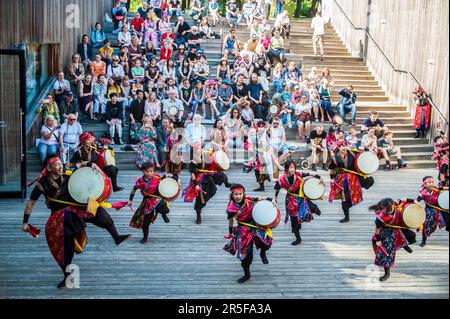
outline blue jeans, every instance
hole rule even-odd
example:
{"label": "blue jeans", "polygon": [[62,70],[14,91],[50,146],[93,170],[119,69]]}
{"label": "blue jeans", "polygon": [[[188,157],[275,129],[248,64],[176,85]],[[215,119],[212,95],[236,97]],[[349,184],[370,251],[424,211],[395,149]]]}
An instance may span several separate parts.
{"label": "blue jeans", "polygon": [[238,14],[237,13],[235,17],[234,15],[233,18],[229,12],[226,13],[226,18],[229,23],[235,25],[239,25],[240,22],[242,18],[242,15]]}
{"label": "blue jeans", "polygon": [[276,2],[276,7],[275,11],[274,16],[275,17],[280,14],[281,14],[281,13],[283,9],[283,4],[279,2]]}
{"label": "blue jeans", "polygon": [[350,112],[351,114],[351,120],[354,121],[355,121],[356,115],[356,105],[354,104],[352,104],[344,106],[343,104],[339,104],[337,107],[338,110],[343,120],[346,120],[346,113]]}
{"label": "blue jeans", "polygon": [[55,154],[57,153],[59,144],[47,145],[49,144],[39,143],[37,149],[38,150],[41,163],[43,163],[46,157],[51,154]]}
{"label": "blue jeans", "polygon": [[276,88],[277,92],[277,93],[281,93],[282,91],[282,82],[280,80],[276,80],[273,82],[273,86]]}
{"label": "blue jeans", "polygon": [[322,107],[330,116],[331,118],[334,115],[332,109],[331,100],[321,100],[321,103]]}

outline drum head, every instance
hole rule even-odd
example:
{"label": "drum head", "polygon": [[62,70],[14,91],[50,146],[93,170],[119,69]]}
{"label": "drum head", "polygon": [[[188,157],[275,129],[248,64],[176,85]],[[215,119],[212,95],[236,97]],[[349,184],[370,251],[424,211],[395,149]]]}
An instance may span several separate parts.
{"label": "drum head", "polygon": [[307,198],[315,200],[322,198],[325,192],[325,188],[323,184],[321,184],[319,179],[315,178],[310,178],[305,181],[305,182],[303,186],[303,192]]}
{"label": "drum head", "polygon": [[407,206],[406,206],[403,212],[402,216],[404,224],[408,227],[412,228],[416,228],[420,226],[425,222],[426,216],[425,212],[422,206],[418,204],[411,204]]}
{"label": "drum head", "polygon": [[438,203],[440,207],[446,210],[450,209],[449,208],[449,192],[448,190],[441,192],[438,199]]}
{"label": "drum head", "polygon": [[267,226],[272,224],[277,218],[277,210],[274,206],[272,202],[265,200],[256,203],[254,207],[252,212],[252,216],[255,222],[260,225],[263,226]]}
{"label": "drum head", "polygon": [[278,112],[278,106],[274,105],[271,105],[269,109],[270,113],[273,114],[277,114]]}
{"label": "drum head", "polygon": [[106,165],[109,166],[109,165],[116,166],[115,156],[113,154],[111,150],[106,150],[104,154],[105,158]]}
{"label": "drum head", "polygon": [[214,161],[218,167],[219,167],[223,170],[228,170],[230,167],[230,161],[228,155],[223,151],[218,151],[214,153]]}
{"label": "drum head", "polygon": [[72,198],[76,201],[80,203],[88,203],[89,198],[97,199],[103,194],[105,185],[102,175],[98,172],[89,167],[85,167],[75,171],[69,178],[68,187],[69,192]]}
{"label": "drum head", "polygon": [[374,173],[378,170],[379,166],[379,160],[377,156],[373,153],[368,151],[360,154],[357,159],[357,166],[360,172],[364,173],[369,175]]}
{"label": "drum head", "polygon": [[167,198],[171,198],[175,196],[176,196],[179,191],[179,186],[176,180],[172,178],[166,178],[162,180],[161,180],[158,187],[158,190],[162,197]]}

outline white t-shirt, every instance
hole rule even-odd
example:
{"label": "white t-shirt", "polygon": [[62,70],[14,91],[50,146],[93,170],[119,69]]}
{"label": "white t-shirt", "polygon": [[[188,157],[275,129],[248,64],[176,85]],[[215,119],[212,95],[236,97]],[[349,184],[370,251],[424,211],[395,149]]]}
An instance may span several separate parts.
{"label": "white t-shirt", "polygon": [[278,128],[271,127],[270,134],[270,143],[273,145],[279,146],[281,144],[282,138],[285,134],[285,131],[283,126],[279,126]]}
{"label": "white t-shirt", "polygon": [[319,17],[317,16],[313,18],[311,24],[311,28],[315,31],[313,32],[314,36],[325,35],[325,25],[327,21],[322,17]]}
{"label": "white t-shirt", "polygon": [[[50,145],[54,145],[59,144],[58,140],[59,136],[59,130],[55,130],[49,139],[45,139],[41,137],[40,143]],[[49,133],[51,132],[51,128],[50,128],[45,125],[41,128],[41,133]]]}

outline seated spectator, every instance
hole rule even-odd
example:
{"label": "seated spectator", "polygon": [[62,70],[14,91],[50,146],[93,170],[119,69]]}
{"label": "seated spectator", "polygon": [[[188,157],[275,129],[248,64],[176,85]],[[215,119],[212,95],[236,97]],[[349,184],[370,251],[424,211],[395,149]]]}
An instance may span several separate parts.
{"label": "seated spectator", "polygon": [[106,96],[109,97],[114,93],[117,95],[117,100],[122,104],[124,96],[121,86],[112,78],[111,78],[107,80],[107,89]]}
{"label": "seated spectator", "polygon": [[79,138],[83,132],[82,128],[80,124],[77,120],[76,114],[69,114],[66,122],[62,124],[59,130],[59,140],[61,159],[63,164],[66,164],[73,154],[77,151],[79,142]]}
{"label": "seated spectator", "polygon": [[132,93],[131,91],[132,87],[130,84],[129,77],[125,75],[122,80],[120,86],[121,87],[124,99],[123,104],[124,108],[124,118],[127,123],[128,123],[128,117],[125,116],[126,111],[129,110],[132,100],[133,100],[131,95]]}
{"label": "seated spectator", "polygon": [[349,84],[347,87],[338,92],[340,96],[341,94],[341,98],[337,106],[337,108],[343,120],[346,121],[346,113],[351,113],[351,117],[350,124],[353,126],[356,118],[356,104],[357,95],[353,90],[353,85]]}
{"label": "seated spectator", "polygon": [[250,101],[246,100],[245,99],[245,103],[243,103],[243,107],[241,111],[241,118],[245,127],[248,129],[252,124],[255,119],[254,113],[252,109],[251,110],[251,105]]}
{"label": "seated spectator", "polygon": [[99,116],[103,116],[106,112],[107,92],[107,83],[104,75],[102,73],[98,78],[98,79],[97,83],[95,83],[93,88],[94,104],[93,111],[95,115],[94,120]]}
{"label": "seated spectator", "polygon": [[377,155],[379,151],[378,146],[378,140],[375,134],[375,128],[369,128],[366,134],[362,137],[361,142],[361,148],[366,151],[369,151]]}
{"label": "seated spectator", "polygon": [[102,59],[100,54],[96,54],[95,57],[95,61],[91,63],[91,67],[93,79],[94,83],[97,82],[98,77],[106,73],[106,64]]}
{"label": "seated spectator", "polygon": [[69,115],[71,114],[75,114],[76,118],[78,118],[78,103],[76,102],[74,98],[74,94],[70,91],[66,96],[66,97],[61,103],[59,108],[60,112],[59,117],[60,118],[62,123],[67,121]]}
{"label": "seated spectator", "polygon": [[176,77],[176,70],[175,63],[173,58],[170,58],[166,60],[162,67],[162,72],[163,80],[166,81],[169,79],[175,79]]}
{"label": "seated spectator", "polygon": [[[178,49],[173,56],[175,62],[175,66],[178,67],[180,67],[184,61],[185,60],[188,62],[186,58],[187,58],[187,54],[184,43],[183,45],[182,43],[178,48]],[[187,77],[186,75],[182,75],[183,77]],[[188,66],[190,65],[188,64],[187,64]]]}
{"label": "seated spectator", "polygon": [[233,90],[230,86],[229,84],[229,80],[225,79],[221,81],[221,85],[218,85],[218,94],[217,107],[220,113],[222,114],[228,110],[231,107],[233,99]]}
{"label": "seated spectator", "polygon": [[160,61],[158,62],[158,66],[162,67],[167,60],[171,58],[173,53],[173,49],[170,43],[170,40],[165,40],[163,44],[163,46],[160,51]]}
{"label": "seated spectator", "polygon": [[205,95],[205,100],[207,104],[209,104],[211,112],[211,120],[215,120],[214,114],[215,115],[219,118],[221,114],[219,111],[217,107],[218,91],[216,83],[216,81],[211,79],[206,82]]}
{"label": "seated spectator", "polygon": [[113,78],[117,83],[121,83],[125,75],[125,71],[123,67],[119,62],[120,62],[120,60],[118,56],[113,56],[112,59],[112,63],[107,67],[107,71],[106,75],[108,79]]}
{"label": "seated spectator", "polygon": [[320,79],[319,84],[322,80],[326,79],[327,80],[329,85],[331,89],[332,92],[334,88],[334,83],[332,75],[331,77],[331,72],[329,68],[324,68],[320,77]]}
{"label": "seated spectator", "polygon": [[376,111],[372,111],[369,118],[365,119],[362,123],[361,130],[361,135],[363,135],[367,134],[367,133],[370,128],[374,128],[377,138],[380,138],[384,136],[384,131],[387,131],[388,129],[385,125],[382,120],[378,118],[378,112]]}
{"label": "seated spectator", "polygon": [[108,67],[112,62],[112,56],[114,51],[112,47],[110,46],[110,42],[108,39],[104,41],[104,46],[102,46],[99,50],[100,56],[101,54],[102,59],[106,64]]}
{"label": "seated spectator", "polygon": [[120,62],[119,62],[122,66],[126,74],[129,74],[130,69],[129,58],[129,54],[128,47],[124,46],[120,51],[119,56]]}
{"label": "seated spectator", "polygon": [[244,80],[244,76],[241,74],[237,76],[237,78],[236,82],[231,85],[231,87],[233,91],[233,103],[232,107],[242,98],[248,98],[249,96],[249,88],[247,84],[245,84]]}
{"label": "seated spectator", "polygon": [[136,12],[139,12],[141,18],[142,17],[144,19],[147,17],[148,13],[153,13],[147,1],[142,1],[142,6],[138,8],[138,11]]}
{"label": "seated spectator", "polygon": [[395,155],[397,159],[397,168],[399,169],[407,167],[407,163],[402,160],[401,150],[399,146],[394,146],[393,139],[393,132],[389,131],[385,131],[384,137],[378,140],[378,146],[381,153],[386,162],[386,170],[392,170],[392,165],[390,161],[390,156]]}
{"label": "seated spectator", "polygon": [[196,81],[200,81],[204,82],[208,79],[210,71],[210,68],[204,55],[202,55],[199,60],[195,65],[193,69],[193,79]]}
{"label": "seated spectator", "polygon": [[122,103],[119,102],[117,93],[113,93],[109,96],[110,100],[106,106],[106,122],[109,126],[109,130],[112,140],[112,144],[114,144],[115,133],[117,132],[119,143],[118,141],[118,145],[123,145],[122,138],[122,126],[124,118],[123,117],[123,108]]}
{"label": "seated spectator", "polygon": [[279,31],[275,30],[274,34],[270,40],[270,48],[268,54],[268,56],[272,65],[274,64],[274,62],[275,58],[279,59],[282,63],[286,63],[284,44],[284,40],[281,36]]}
{"label": "seated spectator", "polygon": [[193,0],[191,3],[191,9],[189,12],[189,16],[191,16],[195,23],[196,23],[203,18],[204,14],[205,8],[200,0]]}
{"label": "seated spectator", "polygon": [[283,67],[282,63],[277,63],[275,67],[272,72],[272,84],[275,88],[277,92],[277,93],[281,93],[283,89]]}
{"label": "seated spectator", "polygon": [[179,16],[173,32],[174,32],[176,39],[176,41],[177,45],[184,44],[186,40],[185,39],[185,38],[190,30],[191,29],[190,25],[186,22],[185,21],[183,16]]}
{"label": "seated spectator", "polygon": [[302,95],[301,98],[300,103],[296,104],[295,115],[295,121],[298,128],[298,132],[299,136],[301,142],[306,142],[308,136],[310,136],[311,130],[311,104],[309,103],[306,95]]}
{"label": "seated spectator", "polygon": [[106,35],[102,28],[101,24],[97,22],[95,25],[95,27],[92,31],[91,34],[91,40],[93,47],[97,49],[102,47],[104,44],[105,39],[106,41]]}
{"label": "seated spectator", "polygon": [[145,30],[144,25],[144,21],[139,12],[136,12],[134,17],[131,22],[131,32],[132,34],[137,36],[139,44],[140,43],[142,43],[142,41],[144,34]]}
{"label": "seated spectator", "polygon": [[239,14],[239,4],[235,1],[237,0],[231,0],[226,3],[226,18],[228,22],[229,25],[233,28],[239,25],[241,18],[242,20],[242,15]]}
{"label": "seated spectator", "polygon": [[253,22],[253,17],[254,12],[256,9],[256,4],[250,0],[245,0],[247,1],[243,4],[242,11],[242,18],[245,18],[247,25],[247,29],[249,29]]}
{"label": "seated spectator", "polygon": [[141,64],[141,60],[137,59],[135,63],[135,66],[131,68],[131,72],[132,78],[135,82],[139,82],[141,83],[145,82],[145,70],[142,66]]}
{"label": "seated spectator", "polygon": [[168,15],[170,19],[174,14],[177,18],[183,15],[180,0],[170,0],[169,3]]}
{"label": "seated spectator", "polygon": [[188,49],[189,52],[190,50],[190,48],[194,47],[198,50],[200,47],[201,42],[202,44],[202,38],[201,34],[200,34],[197,26],[192,26],[191,30],[190,31],[186,36],[186,40],[189,46]]}
{"label": "seated spectator", "polygon": [[118,33],[120,28],[119,26],[119,22],[120,22],[127,16],[127,12],[126,8],[122,6],[120,1],[115,1],[115,5],[112,9],[112,15],[114,23],[114,29],[113,33]]}
{"label": "seated spectator", "polygon": [[268,115],[268,110],[270,103],[268,99],[264,95],[265,92],[262,85],[259,83],[259,79],[257,73],[252,73],[250,81],[248,85],[249,94],[249,98],[256,118],[261,119],[266,119]]}
{"label": "seated spectator", "polygon": [[149,11],[146,16],[146,18],[144,22],[144,35],[143,42],[145,43],[152,42],[155,48],[158,47],[158,39],[156,31],[155,31],[157,27],[157,23],[151,11]]}
{"label": "seated spectator", "polygon": [[53,97],[52,94],[47,94],[46,98],[40,101],[39,105],[36,112],[41,115],[42,123],[43,124],[45,123],[45,119],[50,115],[52,115],[56,121],[56,125],[58,125],[60,121],[60,114],[58,106]]}
{"label": "seated spectator", "polygon": [[68,72],[68,80],[71,86],[71,91],[77,92],[75,93],[78,94],[79,90],[79,86],[81,81],[85,74],[85,69],[83,65],[81,60],[81,56],[79,54],[74,54],[72,57],[70,65],[69,63]]}
{"label": "seated spectator", "polygon": [[137,60],[142,60],[143,56],[143,52],[138,40],[138,39],[134,34],[132,37],[131,44],[128,48],[129,56],[129,61],[130,67],[134,67],[136,63]]}
{"label": "seated spectator", "polygon": [[308,142],[310,144],[312,152],[313,164],[311,168],[312,171],[317,171],[316,164],[318,160],[318,154],[321,153],[323,162],[322,169],[325,171],[329,170],[326,165],[328,155],[328,151],[326,145],[326,140],[327,134],[324,129],[323,125],[319,125],[312,131],[309,137]]}
{"label": "seated spectator", "polygon": [[333,158],[335,154],[335,150],[337,143],[340,139],[340,136],[341,130],[332,126],[329,129],[328,134],[326,138],[326,147],[329,153],[331,158]]}
{"label": "seated spectator", "polygon": [[289,146],[286,142],[286,135],[284,127],[282,126],[279,118],[275,117],[273,121],[268,130],[269,139],[269,143],[275,155],[278,159],[278,163],[282,164],[287,156],[289,155]]}
{"label": "seated spectator", "polygon": [[155,58],[154,58],[152,59],[151,59],[149,64],[146,69],[145,73],[146,81],[151,83],[155,83],[157,79],[161,73],[160,69],[157,64]]}
{"label": "seated spectator", "polygon": [[194,148],[198,149],[203,147],[207,136],[206,128],[201,124],[202,118],[200,115],[196,114],[192,117],[193,123],[188,125],[185,130],[185,137],[190,149],[190,160],[193,156],[193,152]]}
{"label": "seated spectator", "polygon": [[237,39],[235,33],[235,29],[231,28],[233,29],[230,29],[227,35],[224,39],[223,45],[224,49],[223,56],[224,54],[224,59],[227,59],[229,54],[236,55],[237,50],[236,45],[236,41]]}
{"label": "seated spectator", "polygon": [[61,102],[65,97],[68,92],[70,92],[70,85],[69,81],[64,78],[64,72],[60,71],[58,74],[56,82],[54,84],[53,89],[54,101],[58,104],[62,103]]}
{"label": "seated spectator", "polygon": [[168,41],[170,46],[173,50],[177,50],[177,46],[175,42],[175,36],[171,28],[170,28],[165,31],[167,32],[162,33],[160,42],[162,47],[165,41]]}
{"label": "seated spectator", "polygon": [[347,143],[348,147],[352,149],[357,149],[359,148],[358,137],[357,139],[358,132],[353,128],[351,128],[345,138]]}
{"label": "seated spectator", "polygon": [[192,93],[192,86],[190,82],[189,78],[185,77],[182,81],[179,90],[179,96],[183,104],[183,106],[187,108],[190,107],[191,103]]}
{"label": "seated spectator", "polygon": [[231,110],[225,118],[224,123],[225,131],[227,135],[228,145],[227,144],[228,149],[233,149],[240,148],[242,144],[243,140],[243,122],[241,118],[241,112],[236,108],[232,109]]}
{"label": "seated spectator", "polygon": [[[180,127],[183,121],[184,111],[184,109],[183,102],[178,98],[177,93],[174,89],[170,89],[168,92],[168,98],[163,101],[163,116],[164,116],[170,119],[175,125],[175,126]],[[170,114],[170,110],[171,108],[175,108],[179,111],[174,115]]]}
{"label": "seated spectator", "polygon": [[89,39],[88,35],[84,34],[82,37],[82,41],[77,47],[77,54],[79,54],[81,58],[83,64],[85,68],[90,65],[92,57],[93,57],[93,48],[91,44],[89,43]]}
{"label": "seated spectator", "polygon": [[191,96],[191,113],[189,117],[189,120],[194,115],[195,115],[197,110],[199,106],[201,106],[203,113],[203,118],[206,118],[206,109],[205,102],[206,96],[204,87],[201,81],[197,81],[192,91]]}
{"label": "seated spectator", "polygon": [[284,68],[282,79],[283,77],[283,81],[288,88],[292,88],[296,85],[301,85],[302,81],[302,73],[301,71],[297,66],[295,62],[290,62],[288,67]]}
{"label": "seated spectator", "polygon": [[286,9],[285,11],[284,11],[277,15],[274,24],[274,30],[278,30],[279,31],[281,36],[289,39],[291,26],[289,17],[288,12]]}
{"label": "seated spectator", "polygon": [[59,128],[55,119],[54,115],[48,115],[45,119],[44,125],[42,127],[40,132],[41,138],[37,147],[41,164],[44,162],[45,158],[49,155],[58,153],[59,145]]}
{"label": "seated spectator", "polygon": [[130,32],[129,33],[128,25],[127,27],[126,25],[122,27],[121,30],[118,35],[118,39],[121,48],[125,47],[129,47],[131,44],[132,36]]}
{"label": "seated spectator", "polygon": [[149,92],[149,94],[148,98],[145,103],[144,110],[145,116],[149,116],[152,120],[155,127],[156,126],[157,127],[161,121],[162,117],[161,112],[161,101],[157,99],[157,97],[156,92]]}
{"label": "seated spectator", "polygon": [[92,77],[89,73],[82,82],[81,81],[79,96],[79,103],[81,111],[86,114],[89,112],[89,115],[91,120],[95,120],[94,111],[93,106],[94,108],[94,98],[93,91],[94,85],[92,79]]}
{"label": "seated spectator", "polygon": [[130,134],[132,138],[132,132],[138,132],[139,128],[141,127],[143,118],[144,118],[145,112],[145,105],[144,94],[143,90],[137,90],[136,95],[136,99],[132,101],[130,108],[130,115],[129,113],[131,127],[130,130]]}
{"label": "seated spectator", "polygon": [[325,114],[328,119],[328,121],[332,122],[332,119],[334,115],[332,109],[332,103],[331,98],[332,90],[330,84],[330,82],[326,79],[322,79],[319,86],[318,92],[320,99],[320,104],[322,108],[323,113]]}
{"label": "seated spectator", "polygon": [[[325,112],[322,106],[320,98],[317,91],[315,90],[314,90],[311,95],[310,100],[314,114],[315,120],[316,123],[321,122],[323,123],[325,119]],[[320,121],[319,119],[320,117]]]}
{"label": "seated spectator", "polygon": [[215,27],[217,23],[219,23],[220,22],[219,7],[217,0],[210,0],[209,3],[208,7],[209,9],[209,13],[212,17],[213,21],[213,27]]}

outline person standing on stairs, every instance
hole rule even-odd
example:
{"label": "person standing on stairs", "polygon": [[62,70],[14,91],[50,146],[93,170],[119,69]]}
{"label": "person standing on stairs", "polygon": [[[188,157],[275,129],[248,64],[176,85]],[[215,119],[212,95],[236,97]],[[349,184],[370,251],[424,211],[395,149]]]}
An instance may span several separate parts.
{"label": "person standing on stairs", "polygon": [[425,138],[427,131],[430,126],[431,108],[428,101],[429,97],[427,93],[423,89],[420,85],[413,93],[416,104],[416,107],[414,119],[414,127],[416,131],[414,138]]}
{"label": "person standing on stairs", "polygon": [[311,28],[313,31],[313,38],[312,36],[313,44],[314,56],[317,56],[317,46],[319,46],[320,51],[321,61],[323,61],[324,51],[325,26],[329,21],[322,17],[321,12],[317,11],[316,15],[312,20],[311,24]]}
{"label": "person standing on stairs", "polygon": [[415,243],[415,234],[412,230],[405,228],[400,228],[401,214],[399,209],[401,202],[415,202],[411,199],[406,199],[395,201],[390,198],[385,198],[376,204],[369,207],[369,211],[375,212],[376,216],[375,224],[376,226],[374,234],[372,238],[372,244],[375,255],[375,260],[374,264],[384,268],[385,274],[378,279],[381,281],[386,281],[390,276],[390,268],[393,268],[395,263],[396,251],[401,248],[405,249],[409,253],[413,252],[409,245]]}
{"label": "person standing on stairs", "polygon": [[[226,238],[231,238],[230,242],[223,247],[224,250],[232,255],[237,255],[237,258],[241,261],[241,265],[244,271],[244,276],[238,279],[238,283],[243,283],[249,280],[251,276],[250,270],[250,266],[253,260],[253,246],[255,245],[257,249],[261,249],[260,256],[264,265],[269,263],[266,254],[267,250],[269,250],[273,241],[271,233],[257,225],[252,218],[252,211],[257,201],[264,200],[272,201],[272,198],[253,198],[245,195],[245,187],[240,184],[232,184],[230,190],[231,190],[230,199],[226,210],[229,223],[229,234]],[[238,224],[236,228],[232,227],[234,218],[236,219]]]}
{"label": "person standing on stairs", "polygon": [[[304,172],[297,171],[296,163],[292,161],[287,161],[285,164],[285,170],[283,175],[278,180],[275,186],[276,193],[275,194],[275,200],[277,200],[279,193],[282,188],[287,190],[285,202],[286,215],[285,222],[286,224],[290,217],[292,233],[296,236],[296,240],[290,244],[294,246],[301,243],[302,241],[300,234],[300,230],[302,227],[302,223],[308,223],[314,219],[312,214],[321,215],[321,211],[309,198],[305,197],[301,189],[305,177],[313,176],[311,174]],[[321,183],[325,186],[325,182],[320,175],[314,175],[315,178],[320,179]]]}

